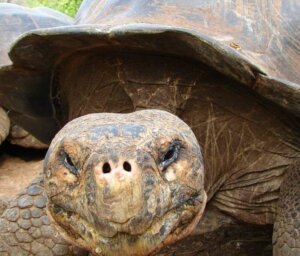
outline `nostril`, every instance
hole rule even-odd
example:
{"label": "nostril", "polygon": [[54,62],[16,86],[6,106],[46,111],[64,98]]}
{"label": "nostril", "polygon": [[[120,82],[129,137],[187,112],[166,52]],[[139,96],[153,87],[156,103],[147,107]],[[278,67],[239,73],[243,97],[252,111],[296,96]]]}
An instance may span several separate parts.
{"label": "nostril", "polygon": [[110,164],[106,162],[106,164],[105,162],[102,168],[103,172],[104,173],[110,173],[111,172],[111,168]]}
{"label": "nostril", "polygon": [[131,172],[131,167],[130,162],[129,164],[126,160],[123,164],[124,171],[125,169],[127,172]]}

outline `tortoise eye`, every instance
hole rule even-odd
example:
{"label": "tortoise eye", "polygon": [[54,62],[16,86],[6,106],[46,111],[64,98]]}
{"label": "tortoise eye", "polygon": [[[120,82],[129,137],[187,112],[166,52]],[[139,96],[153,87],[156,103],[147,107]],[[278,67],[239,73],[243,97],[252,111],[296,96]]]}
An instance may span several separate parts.
{"label": "tortoise eye", "polygon": [[169,146],[168,151],[164,154],[163,159],[160,165],[162,170],[164,170],[171,164],[177,160],[180,150],[180,146],[179,142],[174,142]]}
{"label": "tortoise eye", "polygon": [[69,169],[70,172],[75,175],[78,175],[79,171],[79,170],[73,162],[70,156],[65,152],[63,152],[63,163],[66,168]]}

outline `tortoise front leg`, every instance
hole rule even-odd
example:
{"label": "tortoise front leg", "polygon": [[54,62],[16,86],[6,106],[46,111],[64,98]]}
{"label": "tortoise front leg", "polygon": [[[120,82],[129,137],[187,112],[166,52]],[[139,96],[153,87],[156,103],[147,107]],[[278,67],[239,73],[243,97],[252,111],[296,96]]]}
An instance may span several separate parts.
{"label": "tortoise front leg", "polygon": [[294,166],[288,171],[284,180],[281,186],[280,193],[278,208],[277,214],[274,226],[273,239],[273,256],[300,256],[300,167],[299,163]]}
{"label": "tortoise front leg", "polygon": [[55,255],[88,255],[87,253],[69,244],[62,238],[51,224],[45,210],[46,202],[46,198],[44,195],[44,190],[42,178],[38,177],[20,196],[10,202],[0,218],[0,256],[13,255],[23,256],[32,255],[50,256]]}

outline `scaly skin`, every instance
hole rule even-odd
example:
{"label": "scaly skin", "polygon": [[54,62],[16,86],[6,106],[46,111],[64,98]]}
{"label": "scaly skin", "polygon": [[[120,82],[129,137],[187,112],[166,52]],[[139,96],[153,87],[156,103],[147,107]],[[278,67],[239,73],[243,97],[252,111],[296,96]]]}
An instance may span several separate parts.
{"label": "scaly skin", "polygon": [[280,198],[278,204],[277,215],[274,226],[273,239],[274,248],[273,253],[274,256],[296,256],[300,255],[300,167],[299,163],[294,166],[288,171],[284,180],[281,186],[280,193]]}
{"label": "scaly skin", "polygon": [[38,255],[44,256],[65,255],[86,255],[85,252],[66,242],[58,233],[50,222],[45,209],[47,199],[44,195],[44,188],[41,175],[32,182],[32,184],[19,197],[11,201],[9,205],[0,218],[0,256],[17,255],[21,256]]}

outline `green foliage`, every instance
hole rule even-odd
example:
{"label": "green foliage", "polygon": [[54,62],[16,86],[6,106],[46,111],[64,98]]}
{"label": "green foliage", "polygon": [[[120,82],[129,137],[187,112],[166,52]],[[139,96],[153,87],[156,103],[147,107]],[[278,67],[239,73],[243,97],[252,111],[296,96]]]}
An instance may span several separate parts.
{"label": "green foliage", "polygon": [[70,16],[74,17],[82,1],[83,0],[28,0],[28,4],[33,7],[40,6],[44,6],[55,9],[64,13]]}

